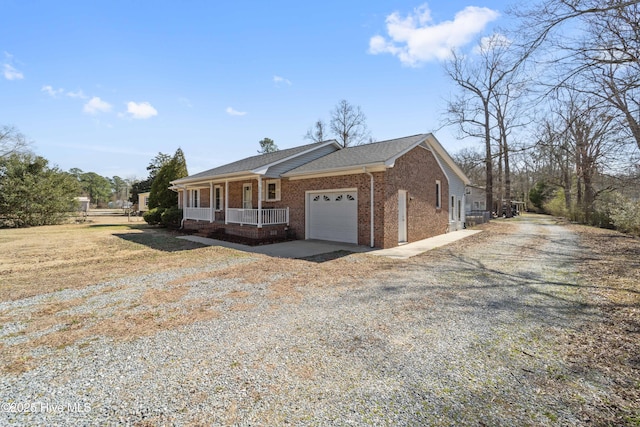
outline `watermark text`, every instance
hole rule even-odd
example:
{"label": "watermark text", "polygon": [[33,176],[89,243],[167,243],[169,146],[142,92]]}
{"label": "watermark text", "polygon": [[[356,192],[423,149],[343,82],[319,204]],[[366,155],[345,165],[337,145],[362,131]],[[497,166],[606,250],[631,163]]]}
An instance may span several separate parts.
{"label": "watermark text", "polygon": [[0,411],[6,413],[61,413],[65,412],[72,413],[87,413],[91,412],[91,406],[89,403],[81,402],[58,403],[45,401],[37,401],[35,402],[6,402],[0,403]]}

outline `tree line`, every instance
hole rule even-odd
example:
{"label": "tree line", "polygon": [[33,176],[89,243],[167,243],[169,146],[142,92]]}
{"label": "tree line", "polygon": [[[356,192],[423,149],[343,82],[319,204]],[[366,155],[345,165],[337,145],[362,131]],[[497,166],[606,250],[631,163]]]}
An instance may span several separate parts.
{"label": "tree line", "polygon": [[[173,156],[159,152],[147,165],[148,177],[142,180],[133,178],[105,177],[93,172],[86,172],[78,168],[62,171],[56,166],[50,166],[48,160],[31,152],[27,138],[14,127],[4,125],[0,130],[0,227],[14,227],[58,224],[68,218],[70,212],[77,211],[79,204],[77,198],[81,196],[88,197],[93,207],[119,207],[128,208],[136,204],[140,193],[150,192],[148,203],[149,210],[144,214],[144,220],[150,224],[177,225],[182,218],[182,210],[178,208],[178,193],[170,189],[170,182],[188,175],[184,154],[179,147]],[[329,128],[319,119],[304,137],[315,142],[324,141],[327,136],[334,136],[342,146],[356,145],[371,140],[366,124],[366,118],[360,107],[341,100],[332,111]],[[277,151],[278,147],[271,138],[262,138],[258,152],[264,154]]]}
{"label": "tree line", "polygon": [[85,172],[78,168],[73,168],[68,171],[50,165],[48,160],[31,152],[29,140],[13,126],[0,126],[0,227],[19,227],[58,224],[66,220],[70,213],[76,212],[79,207],[78,197],[83,196],[88,197],[93,207],[130,207],[137,203],[138,193],[152,191],[149,203],[151,208],[177,207],[177,193],[168,189],[170,181],[187,175],[186,164],[182,150],[178,149],[173,156],[162,153],[153,158],[147,168],[149,175],[144,181],[133,178],[105,177],[93,172]]}
{"label": "tree line", "polygon": [[513,8],[509,13],[516,24],[511,31],[502,30],[482,39],[472,53],[453,52],[444,69],[457,90],[447,103],[444,124],[456,126],[460,137],[472,137],[481,143],[478,147],[462,150],[453,156],[474,181],[486,187],[486,208],[511,217],[511,200],[527,201],[536,209],[563,216],[575,221],[640,233],[640,123],[640,1],[583,0],[544,0]]}

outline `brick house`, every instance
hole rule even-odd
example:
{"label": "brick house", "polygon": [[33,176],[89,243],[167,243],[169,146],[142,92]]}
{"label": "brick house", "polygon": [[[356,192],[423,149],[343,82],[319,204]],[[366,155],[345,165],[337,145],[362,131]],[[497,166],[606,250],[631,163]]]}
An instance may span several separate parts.
{"label": "brick house", "polygon": [[320,142],[251,157],[173,181],[171,188],[179,193],[179,204],[184,213],[183,228],[213,231],[223,228],[226,233],[255,238],[293,234],[300,239],[316,239],[345,242],[374,247],[387,248],[456,230],[464,227],[465,185],[470,184],[468,179],[432,134],[420,134],[402,138],[345,148],[333,140]]}

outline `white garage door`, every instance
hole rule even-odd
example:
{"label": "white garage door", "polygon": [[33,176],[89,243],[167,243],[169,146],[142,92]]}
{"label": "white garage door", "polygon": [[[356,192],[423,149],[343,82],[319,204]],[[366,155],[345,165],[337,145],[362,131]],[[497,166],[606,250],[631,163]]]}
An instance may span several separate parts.
{"label": "white garage door", "polygon": [[357,191],[353,190],[313,192],[308,193],[308,227],[310,239],[317,239],[353,243],[358,244]]}

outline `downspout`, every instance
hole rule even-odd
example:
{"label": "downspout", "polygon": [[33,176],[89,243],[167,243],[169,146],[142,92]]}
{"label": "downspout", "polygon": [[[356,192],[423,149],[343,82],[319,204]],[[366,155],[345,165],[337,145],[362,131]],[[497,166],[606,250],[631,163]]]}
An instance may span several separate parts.
{"label": "downspout", "polygon": [[370,179],[370,247],[375,247],[374,234],[374,178],[372,174],[366,170],[366,167],[363,167],[363,172],[368,175],[369,175]]}
{"label": "downspout", "polygon": [[183,217],[181,221],[179,230],[182,230],[184,227],[184,223],[186,219],[186,214],[185,205],[184,207],[185,202],[186,190],[183,189],[182,192],[183,192],[182,203],[183,213]]}

